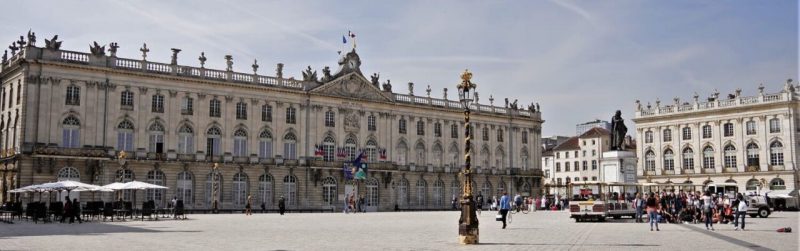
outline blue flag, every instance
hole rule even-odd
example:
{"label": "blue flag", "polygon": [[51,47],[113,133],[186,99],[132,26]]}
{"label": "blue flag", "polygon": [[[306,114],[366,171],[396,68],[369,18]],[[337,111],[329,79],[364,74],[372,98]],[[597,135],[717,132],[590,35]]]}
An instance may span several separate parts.
{"label": "blue flag", "polygon": [[347,43],[346,36],[342,36],[342,40],[343,44],[346,44]]}
{"label": "blue flag", "polygon": [[343,164],[343,171],[345,180],[349,180],[353,179],[353,174],[350,168],[349,169],[347,164]]}

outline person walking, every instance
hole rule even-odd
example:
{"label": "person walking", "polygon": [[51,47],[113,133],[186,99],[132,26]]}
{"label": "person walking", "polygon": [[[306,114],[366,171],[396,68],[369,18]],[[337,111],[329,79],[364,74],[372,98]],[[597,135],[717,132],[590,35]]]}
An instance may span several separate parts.
{"label": "person walking", "polygon": [[74,223],[76,217],[80,225],[81,223],[82,225],[81,210],[80,202],[77,201],[77,198],[74,198],[72,204],[72,216],[71,214],[69,223],[71,224]]}
{"label": "person walking", "polygon": [[507,226],[507,216],[510,209],[510,202],[511,204],[510,198],[507,193],[508,192],[503,192],[503,194],[499,202],[498,208],[501,215],[503,224],[502,229],[505,229]]}
{"label": "person walking", "polygon": [[653,231],[653,226],[655,223],[656,231],[660,231],[659,227],[658,226],[658,210],[659,204],[654,193],[651,192],[648,198],[647,199],[646,203],[648,215],[648,219],[650,223],[650,231]]}
{"label": "person walking", "polygon": [[361,195],[358,200],[358,206],[359,210],[357,211],[364,213],[366,212],[365,201],[364,197],[365,196]]}
{"label": "person walking", "polygon": [[547,199],[545,195],[543,195],[540,202],[542,204],[540,205],[543,210],[546,211],[548,210],[547,205]]}
{"label": "person walking", "polygon": [[642,222],[643,208],[644,202],[640,193],[636,193],[634,201],[634,206],[636,211],[635,218],[635,222],[640,223]]}
{"label": "person walking", "polygon": [[[741,193],[740,192],[737,196],[736,207],[736,212],[734,221],[735,231],[737,231],[741,229],[743,231],[745,230],[745,220],[748,207],[747,201],[746,201]],[[741,219],[741,228],[739,226],[739,219]]]}
{"label": "person walking", "polygon": [[480,215],[483,208],[482,208],[484,203],[482,193],[479,191],[475,201],[477,205],[476,207],[477,209],[477,214]]}
{"label": "person walking", "polygon": [[64,223],[64,222],[66,218],[71,216],[71,208],[72,204],[71,200],[69,196],[66,196],[65,201],[63,206],[62,215],[61,220],[60,218],[60,223]]}
{"label": "person walking", "polygon": [[252,215],[252,195],[248,195],[246,204],[245,209],[245,214],[249,216],[250,215]]}
{"label": "person walking", "polygon": [[703,209],[703,214],[705,221],[705,225],[708,231],[709,230],[714,231],[713,224],[713,211],[715,210],[714,199],[709,191],[706,191],[705,195],[701,198],[701,199],[703,203],[702,207]]}
{"label": "person walking", "polygon": [[521,196],[517,193],[514,198],[515,207],[513,208],[517,211],[515,212],[519,212],[521,209],[522,203],[523,205],[523,200]]}
{"label": "person walking", "polygon": [[349,212],[349,202],[348,200],[350,196],[350,194],[346,194],[343,201],[344,203],[343,209],[344,208],[343,212],[346,214],[350,213]]}
{"label": "person walking", "polygon": [[285,211],[285,200],[284,196],[281,196],[279,200],[278,199],[278,203],[279,211],[280,215],[284,215]]}

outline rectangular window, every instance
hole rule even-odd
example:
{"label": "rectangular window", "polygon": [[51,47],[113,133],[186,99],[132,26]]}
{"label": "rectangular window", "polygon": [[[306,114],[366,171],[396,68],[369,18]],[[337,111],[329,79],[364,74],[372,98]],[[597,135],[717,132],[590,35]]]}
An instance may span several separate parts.
{"label": "rectangular window", "polygon": [[123,109],[127,109],[132,110],[134,104],[133,95],[134,97],[133,92],[127,91],[123,91],[121,95],[121,105]]}
{"label": "rectangular window", "polygon": [[781,131],[781,124],[779,119],[778,118],[774,118],[769,120],[770,132],[771,133],[780,133]]}
{"label": "rectangular window", "polygon": [[239,102],[236,106],[236,118],[242,120],[246,120],[247,118],[247,104],[243,102]]}
{"label": "rectangular window", "polygon": [[451,138],[455,138],[454,139],[458,138],[458,126],[454,123],[455,124],[451,125]]}
{"label": "rectangular window", "polygon": [[325,118],[324,123],[326,127],[335,127],[335,116],[334,112],[330,111],[327,111],[325,114]]}
{"label": "rectangular window", "polygon": [[152,96],[152,112],[159,113],[163,113],[164,111],[164,96],[160,95],[156,95]]}
{"label": "rectangular window", "polygon": [[259,158],[265,159],[266,158],[272,158],[272,141],[270,140],[261,140],[259,143]]}
{"label": "rectangular window", "polygon": [[406,125],[406,120],[402,119],[400,119],[398,123],[398,130],[400,134],[406,134],[407,130]]}
{"label": "rectangular window", "polygon": [[370,115],[367,120],[368,127],[368,131],[376,131],[376,118],[374,115]]}
{"label": "rectangular window", "polygon": [[184,97],[181,102],[181,114],[184,115],[193,115],[193,98],[189,97]]}
{"label": "rectangular window", "polygon": [[[71,85],[67,87],[66,98],[66,105],[80,105],[80,88],[74,85]],[[9,103],[9,107],[13,106],[12,105],[13,90],[12,88],[12,92],[10,92],[8,97]]]}
{"label": "rectangular window", "polygon": [[692,137],[691,128],[687,127],[685,127],[681,130],[683,131],[682,135],[682,139],[685,140],[691,140]]}
{"label": "rectangular window", "polygon": [[157,153],[161,153],[165,150],[163,148],[164,142],[164,135],[162,134],[150,134],[149,137],[150,144],[149,145],[149,152]]}
{"label": "rectangular window", "polygon": [[702,132],[704,140],[712,137],[712,129],[710,125],[706,125],[702,127]]}
{"label": "rectangular window", "polygon": [[588,169],[588,161],[583,161],[582,164],[582,170],[585,171]]}
{"label": "rectangular window", "polygon": [[234,141],[234,149],[233,156],[240,157],[246,157],[247,155],[247,140],[244,138],[235,138]]}
{"label": "rectangular window", "polygon": [[417,135],[421,135],[419,136],[425,135],[425,126],[423,121],[418,121],[417,124]]}
{"label": "rectangular window", "polygon": [[757,131],[756,122],[754,121],[747,121],[746,124],[746,134],[749,135],[755,135]]}
{"label": "rectangular window", "polygon": [[220,146],[220,139],[218,138],[207,138],[207,151],[209,156],[217,156],[221,155]]}
{"label": "rectangular window", "polygon": [[441,123],[436,122],[434,126],[434,136],[437,137],[441,137],[442,132],[441,129]]}
{"label": "rectangular window", "polygon": [[597,170],[597,160],[592,160],[592,170]]}
{"label": "rectangular window", "polygon": [[289,124],[296,124],[296,112],[295,108],[291,107],[288,107],[286,110],[286,123]]}
{"label": "rectangular window", "polygon": [[212,117],[217,117],[217,118],[221,117],[220,105],[221,105],[219,100],[215,99],[214,99],[210,101],[209,106],[209,116]]}
{"label": "rectangular window", "polygon": [[282,156],[286,159],[296,159],[296,143],[294,142],[288,142],[284,143],[284,156]]}
{"label": "rectangular window", "polygon": [[556,166],[556,172],[561,172],[561,163],[558,163],[557,161]]}
{"label": "rectangular window", "polygon": [[129,151],[133,151],[133,133],[128,131],[129,132],[118,132],[118,136],[117,147],[118,150]]}
{"label": "rectangular window", "polygon": [[565,166],[564,168],[565,172],[569,172],[570,170],[570,162],[565,162]]}
{"label": "rectangular window", "polygon": [[521,136],[522,138],[521,140],[522,144],[527,144],[528,142],[528,133],[527,131],[523,131]]}
{"label": "rectangular window", "polygon": [[734,125],[731,123],[726,123],[725,125],[724,123],[723,129],[724,133],[724,137],[732,137],[734,134]]}
{"label": "rectangular window", "polygon": [[178,143],[178,153],[183,154],[194,154],[193,136],[190,134],[185,133],[181,133],[178,137],[179,142]]}
{"label": "rectangular window", "polygon": [[263,105],[262,108],[262,114],[261,114],[263,123],[264,122],[271,122],[272,120],[272,107],[269,105]]}

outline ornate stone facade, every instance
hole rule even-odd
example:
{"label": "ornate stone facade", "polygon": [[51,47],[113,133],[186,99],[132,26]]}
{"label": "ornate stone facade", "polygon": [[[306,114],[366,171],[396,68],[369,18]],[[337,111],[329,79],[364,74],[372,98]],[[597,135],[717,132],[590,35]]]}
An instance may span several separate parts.
{"label": "ornate stone facade", "polygon": [[779,93],[765,93],[763,85],[758,88],[759,92],[756,96],[741,96],[741,89],[723,99],[716,92],[706,101],[701,101],[696,93],[692,102],[683,102],[675,97],[673,104],[663,105],[657,100],[655,107],[648,104],[645,108],[637,100],[635,119],[637,135],[638,174],[640,181],[704,184],[710,182],[734,182],[738,184],[740,191],[765,191],[776,190],[791,191],[797,188],[798,140],[800,133],[800,96],[795,89],[790,79]]}
{"label": "ornate stone facade", "polygon": [[[339,70],[318,80],[310,70],[305,82],[283,77],[282,64],[278,64],[278,77],[258,75],[254,63],[253,74],[178,65],[176,52],[171,64],[146,61],[145,46],[142,59],[117,58],[116,54],[86,53],[27,46],[4,62],[0,68],[2,107],[3,192],[16,187],[62,179],[74,179],[88,183],[101,184],[134,179],[169,186],[167,191],[139,191],[138,200],[153,199],[160,205],[174,197],[184,200],[189,208],[202,209],[210,207],[212,163],[220,163],[222,209],[242,209],[247,194],[253,195],[257,208],[263,202],[267,208],[275,208],[280,195],[288,197],[289,208],[341,210],[343,197],[354,189],[367,200],[369,210],[424,209],[449,208],[453,195],[460,194],[458,179],[463,159],[463,113],[458,101],[392,93],[388,79],[382,91],[375,80],[367,80],[360,71],[360,59],[354,50],[339,60]],[[473,104],[473,120],[476,126],[473,162],[479,172],[476,185],[493,187],[485,197],[495,195],[500,189],[527,194],[539,193],[540,184],[539,149],[542,120],[538,109],[524,110]],[[368,179],[356,183],[344,180],[342,166],[361,151],[365,152],[369,166]],[[128,153],[125,162],[115,158],[121,149]],[[454,73],[453,84],[459,83],[458,73]],[[84,194],[82,200],[90,200],[89,194]]]}

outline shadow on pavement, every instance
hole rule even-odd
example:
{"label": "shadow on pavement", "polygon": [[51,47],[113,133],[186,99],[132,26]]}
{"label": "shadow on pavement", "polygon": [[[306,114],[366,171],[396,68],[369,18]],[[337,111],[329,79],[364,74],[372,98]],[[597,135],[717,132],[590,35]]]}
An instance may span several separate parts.
{"label": "shadow on pavement", "polygon": [[690,227],[684,224],[676,224],[687,229],[707,235],[724,241],[733,244],[749,249],[754,250],[773,250],[756,244],[744,241],[731,237],[723,235],[713,231],[704,230],[698,227]]}
{"label": "shadow on pavement", "polygon": [[594,247],[598,246],[611,247],[657,247],[661,245],[645,244],[588,244],[590,243],[581,244],[551,243],[480,243],[477,245],[485,245],[508,246],[592,246]]}
{"label": "shadow on pavement", "polygon": [[130,225],[108,224],[100,222],[96,223],[70,224],[55,223],[45,224],[16,224],[0,229],[0,240],[18,237],[41,236],[66,235],[101,235],[113,233],[152,233],[175,232],[204,232],[202,231],[181,231],[159,230],[153,228],[165,228],[163,227],[148,227],[142,224]]}

